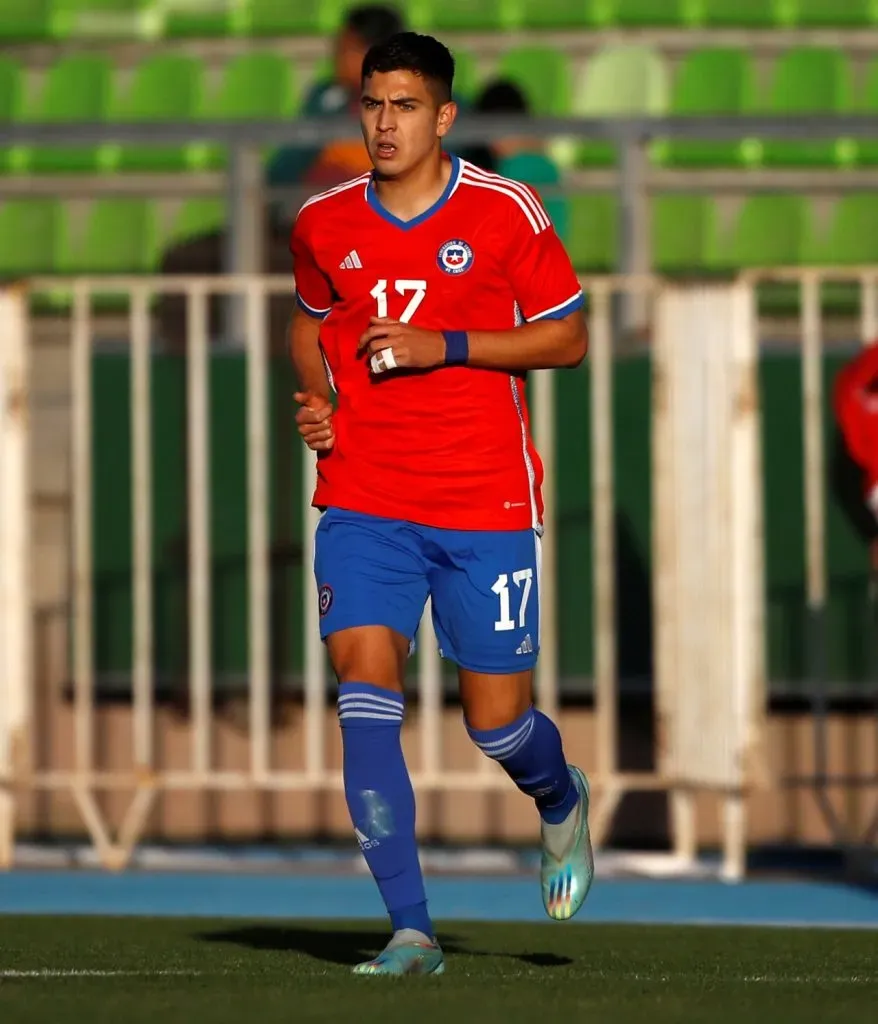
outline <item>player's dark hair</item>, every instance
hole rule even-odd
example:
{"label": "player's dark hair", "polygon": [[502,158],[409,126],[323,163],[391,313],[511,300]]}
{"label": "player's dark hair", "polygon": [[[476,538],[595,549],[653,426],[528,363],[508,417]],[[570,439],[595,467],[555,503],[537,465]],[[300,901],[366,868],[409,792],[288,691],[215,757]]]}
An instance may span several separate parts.
{"label": "player's dark hair", "polygon": [[377,4],[356,6],[349,9],[345,18],[344,27],[355,34],[367,48],[384,42],[394,35],[403,31],[405,26],[401,14],[391,6]]}
{"label": "player's dark hair", "polygon": [[364,80],[376,73],[386,73],[394,71],[408,71],[421,77],[432,86],[440,102],[447,102],[451,99],[455,65],[454,58],[446,46],[432,36],[408,32],[402,32],[371,48],[364,58],[362,76]]}

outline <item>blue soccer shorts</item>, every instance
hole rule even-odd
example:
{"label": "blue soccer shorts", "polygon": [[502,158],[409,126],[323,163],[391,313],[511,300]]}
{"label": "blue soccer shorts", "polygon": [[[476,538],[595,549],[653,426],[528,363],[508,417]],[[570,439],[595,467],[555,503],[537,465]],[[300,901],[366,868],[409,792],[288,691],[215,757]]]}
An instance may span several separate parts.
{"label": "blue soccer shorts", "polygon": [[429,595],[432,600],[432,617],[442,656],[464,668],[478,673],[507,674],[533,668],[539,648],[539,538],[534,530],[488,532],[447,530],[332,508],[322,514],[315,537],[315,568],[322,638],[348,628],[371,625],[387,626],[413,642]]}

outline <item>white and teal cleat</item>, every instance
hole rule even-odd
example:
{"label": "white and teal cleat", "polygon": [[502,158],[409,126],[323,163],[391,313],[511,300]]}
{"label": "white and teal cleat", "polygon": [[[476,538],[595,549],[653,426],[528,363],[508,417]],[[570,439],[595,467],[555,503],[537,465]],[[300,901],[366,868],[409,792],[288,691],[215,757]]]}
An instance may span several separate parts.
{"label": "white and teal cleat", "polygon": [[437,943],[402,942],[395,945],[391,944],[374,959],[357,965],[353,969],[353,974],[364,975],[380,975],[393,976],[416,975],[441,975],[445,971],[443,952]]}
{"label": "white and teal cleat", "polygon": [[594,878],[594,861],[588,822],[589,800],[590,794],[588,781],[582,770],[569,765],[570,774],[580,798],[570,816],[562,825],[542,824],[541,885],[543,902],[547,914],[552,920],[562,921],[571,919],[579,911],[587,896]]}

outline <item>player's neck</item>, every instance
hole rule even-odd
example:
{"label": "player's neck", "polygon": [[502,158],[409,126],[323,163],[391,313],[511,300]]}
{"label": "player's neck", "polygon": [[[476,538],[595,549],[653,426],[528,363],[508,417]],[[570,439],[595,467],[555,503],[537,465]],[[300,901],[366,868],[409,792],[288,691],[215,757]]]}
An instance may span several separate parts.
{"label": "player's neck", "polygon": [[440,151],[436,158],[414,168],[403,177],[388,179],[376,175],[373,184],[377,197],[384,209],[400,220],[407,221],[419,216],[432,207],[442,195],[447,185],[453,169],[451,161],[443,158]]}

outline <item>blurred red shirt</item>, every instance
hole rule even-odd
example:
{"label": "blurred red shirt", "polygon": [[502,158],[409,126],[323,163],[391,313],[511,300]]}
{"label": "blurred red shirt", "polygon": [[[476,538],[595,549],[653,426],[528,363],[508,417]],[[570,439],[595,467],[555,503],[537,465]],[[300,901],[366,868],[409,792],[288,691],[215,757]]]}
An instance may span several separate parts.
{"label": "blurred red shirt", "polygon": [[864,486],[866,502],[878,518],[878,342],[865,348],[841,370],[836,379],[834,396],[835,414],[851,458],[864,470]]}

